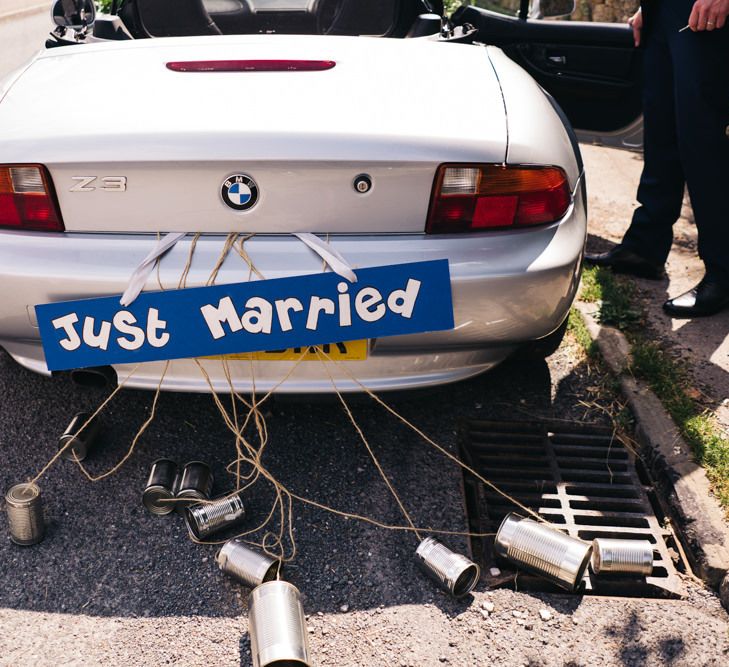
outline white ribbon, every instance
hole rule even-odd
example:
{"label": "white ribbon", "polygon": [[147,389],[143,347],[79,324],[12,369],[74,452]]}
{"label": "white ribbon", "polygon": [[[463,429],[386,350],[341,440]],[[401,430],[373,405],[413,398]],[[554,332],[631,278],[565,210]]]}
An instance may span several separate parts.
{"label": "white ribbon", "polygon": [[357,283],[357,277],[348,261],[331,245],[325,242],[313,234],[309,233],[295,233],[294,235],[322,258],[334,272],[353,283]]}
{"label": "white ribbon", "polygon": [[155,265],[156,260],[169,250],[181,239],[187,234],[185,233],[170,232],[158,241],[156,245],[137,267],[130,277],[127,287],[120,300],[120,304],[125,307],[131,304],[140,294]]}

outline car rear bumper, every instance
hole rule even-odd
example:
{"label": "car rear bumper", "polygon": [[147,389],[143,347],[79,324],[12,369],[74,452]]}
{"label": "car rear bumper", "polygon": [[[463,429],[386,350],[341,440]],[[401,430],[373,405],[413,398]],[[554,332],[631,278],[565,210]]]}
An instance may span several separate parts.
{"label": "car rear bumper", "polygon": [[[445,258],[449,259],[452,282],[455,328],[450,331],[383,338],[372,342],[368,360],[330,364],[338,388],[343,391],[361,390],[350,374],[374,390],[396,390],[443,384],[476,375],[499,363],[521,344],[549,335],[565,320],[577,288],[585,233],[585,210],[578,187],[574,204],[560,223],[537,229],[455,236],[395,235],[332,237],[330,241],[355,268]],[[2,232],[0,236],[0,280],[3,296],[0,306],[0,344],[21,364],[37,372],[47,373],[33,308],[35,304],[122,293],[135,266],[149,251],[156,239],[148,235],[79,234],[41,234]],[[229,363],[236,390],[247,392],[253,389],[297,393],[333,391],[331,380],[319,361],[305,361],[292,371],[291,361],[237,361]],[[245,249],[265,279],[321,272],[322,260],[293,236],[257,236],[245,242]],[[186,285],[204,285],[220,256],[225,236],[201,236],[196,246]],[[162,388],[174,391],[209,391],[208,384],[194,360],[172,361]],[[192,237],[186,237],[163,258],[158,278],[165,289],[176,289],[188,258]],[[216,277],[219,284],[256,279],[240,256],[232,250]],[[127,387],[156,388],[164,363],[143,363],[126,383]],[[203,360],[216,391],[230,390],[220,361]],[[132,366],[114,366],[121,381],[131,372]],[[145,289],[159,289],[157,274],[153,274]]]}

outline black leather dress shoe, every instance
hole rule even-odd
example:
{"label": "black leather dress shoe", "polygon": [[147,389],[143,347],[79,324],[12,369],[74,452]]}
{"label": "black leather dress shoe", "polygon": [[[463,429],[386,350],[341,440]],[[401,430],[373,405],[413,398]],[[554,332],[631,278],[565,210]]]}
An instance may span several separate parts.
{"label": "black leather dress shoe", "polygon": [[714,315],[729,306],[729,287],[705,278],[697,286],[683,294],[665,302],[663,306],[664,310],[672,316],[679,318],[687,318]]}
{"label": "black leather dress shoe", "polygon": [[585,254],[585,260],[587,264],[612,268],[613,272],[632,275],[652,280],[661,280],[664,276],[664,268],[662,263],[645,258],[626,248],[621,245],[617,245],[608,252],[596,254]]}

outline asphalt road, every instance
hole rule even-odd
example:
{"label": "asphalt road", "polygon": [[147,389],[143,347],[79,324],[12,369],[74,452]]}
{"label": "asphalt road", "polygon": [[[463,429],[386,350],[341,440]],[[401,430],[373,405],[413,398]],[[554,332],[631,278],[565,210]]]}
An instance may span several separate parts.
{"label": "asphalt road", "polygon": [[[158,414],[128,463],[116,475],[94,484],[87,481],[73,464],[60,460],[41,481],[48,523],[47,539],[33,548],[20,548],[6,540],[6,516],[0,515],[0,665],[251,665],[244,589],[217,571],[214,547],[192,544],[179,517],[154,518],[142,508],[140,497],[151,462],[162,455],[184,462],[200,458],[212,464],[220,493],[233,483],[224,466],[233,458],[234,442],[208,395],[167,395],[160,399]],[[729,660],[728,621],[715,596],[689,583],[687,600],[630,600],[486,590],[482,583],[473,596],[456,603],[439,592],[416,569],[412,556],[417,543],[409,533],[386,531],[297,503],[294,507],[297,556],[284,575],[303,592],[315,664],[338,666],[442,665],[725,665]],[[283,483],[301,495],[398,525],[403,519],[337,402],[272,402],[267,413],[270,441],[264,463]],[[458,418],[600,418],[578,403],[598,381],[595,369],[567,345],[545,364],[506,364],[489,375],[429,393],[393,399],[398,411],[446,446],[453,449]],[[27,372],[0,351],[0,490],[34,475],[54,453],[58,437],[75,412],[97,406],[105,394],[76,387],[67,379],[47,379]],[[417,523],[458,530],[464,526],[460,472],[366,398],[354,402],[353,411]],[[151,406],[151,393],[128,391],[117,396],[104,414],[100,445],[87,462],[93,473],[106,470],[122,457]],[[10,69],[41,44],[45,15],[0,24],[0,67]],[[252,523],[267,512],[272,492],[262,483],[245,495]],[[465,541],[453,538],[450,546],[464,551]]]}
{"label": "asphalt road", "polygon": [[[8,18],[0,20],[0,77],[14,70],[22,65],[36,52],[44,47],[46,37],[52,28],[49,13],[51,9],[42,9],[26,15],[20,15],[16,18]],[[4,8],[0,4],[0,15]]]}
{"label": "asphalt road", "polygon": [[[0,539],[0,665],[114,664],[250,665],[245,609],[247,591],[221,574],[214,563],[215,547],[191,543],[178,516],[153,517],[142,508],[140,497],[151,462],[162,455],[184,462],[200,458],[213,465],[219,493],[231,488],[225,465],[234,456],[234,444],[209,396],[165,394],[160,400],[158,415],[127,464],[115,476],[92,484],[70,462],[59,461],[41,481],[48,521],[48,537],[36,547],[22,548]],[[407,533],[385,531],[296,503],[294,507],[298,555],[285,574],[304,594],[313,653],[319,665],[462,665],[570,665],[727,664],[727,620],[714,596],[689,586],[691,597],[684,601],[609,600],[576,596],[485,591],[482,584],[474,597],[456,603],[439,592],[417,570],[412,559],[416,541]],[[264,463],[288,488],[317,500],[395,524],[404,522],[338,403],[272,403],[266,415],[271,439]],[[576,402],[596,378],[572,348],[564,348],[546,364],[507,364],[486,376],[436,391],[394,400],[397,409],[441,443],[453,448],[457,418],[585,417],[585,409]],[[26,372],[3,353],[0,357],[0,452],[0,489],[31,477],[55,451],[57,438],[74,412],[96,406],[105,394],[75,387],[66,379],[51,380]],[[356,400],[353,411],[417,523],[459,530],[464,526],[460,473],[413,434],[367,400]],[[123,456],[136,429],[146,419],[153,395],[130,391],[119,394],[104,413],[101,443],[87,464],[94,473],[106,470]],[[271,491],[260,483],[246,495],[251,525],[267,511]],[[453,548],[466,549],[462,539],[449,539]],[[549,623],[539,619],[542,608],[553,616]],[[491,616],[480,605],[496,604]],[[4,515],[0,521],[0,535],[6,531]]]}

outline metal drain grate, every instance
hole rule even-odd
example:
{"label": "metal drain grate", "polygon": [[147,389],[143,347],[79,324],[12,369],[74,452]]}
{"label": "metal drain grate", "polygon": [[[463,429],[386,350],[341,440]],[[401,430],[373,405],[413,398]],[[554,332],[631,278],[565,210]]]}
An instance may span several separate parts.
{"label": "metal drain grate", "polygon": [[[588,541],[596,537],[649,540],[654,545],[654,567],[651,575],[643,578],[586,574],[585,591],[598,594],[641,596],[681,596],[684,588],[671,559],[671,532],[662,527],[656,514],[659,510],[651,487],[641,481],[634,456],[608,429],[578,423],[466,421],[460,425],[459,450],[463,461],[500,489],[571,535]],[[464,476],[464,487],[469,524],[472,532],[495,532],[506,514],[512,511],[523,513],[517,506],[466,472]],[[488,573],[493,566],[493,537],[471,539],[472,555],[484,565],[485,576],[492,586],[514,580],[515,571],[504,570],[504,563],[496,564],[503,571],[495,578]],[[518,589],[553,590],[553,586],[540,578],[521,572],[518,577]]]}

